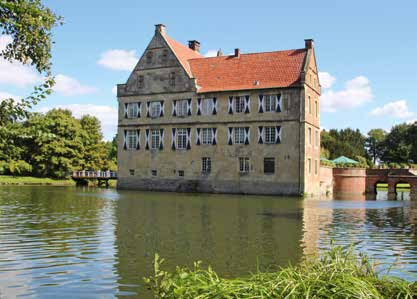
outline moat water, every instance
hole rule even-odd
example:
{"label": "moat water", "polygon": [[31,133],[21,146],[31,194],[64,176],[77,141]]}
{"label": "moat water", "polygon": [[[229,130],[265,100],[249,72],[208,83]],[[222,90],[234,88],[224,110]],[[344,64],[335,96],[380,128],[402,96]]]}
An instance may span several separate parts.
{"label": "moat water", "polygon": [[29,298],[151,298],[142,283],[144,277],[152,274],[152,261],[156,252],[166,259],[165,268],[172,271],[176,265],[191,265],[193,261],[200,260],[213,266],[216,271],[226,277],[243,276],[257,268],[273,270],[280,266],[299,262],[305,255],[318,253],[329,246],[333,239],[339,244],[353,244],[359,250],[366,252],[381,263],[380,270],[388,267],[385,263],[396,263],[390,274],[411,280],[417,280],[417,201],[407,201],[310,200],[282,197],[156,193],[68,187],[0,187],[0,298],[22,297]]}

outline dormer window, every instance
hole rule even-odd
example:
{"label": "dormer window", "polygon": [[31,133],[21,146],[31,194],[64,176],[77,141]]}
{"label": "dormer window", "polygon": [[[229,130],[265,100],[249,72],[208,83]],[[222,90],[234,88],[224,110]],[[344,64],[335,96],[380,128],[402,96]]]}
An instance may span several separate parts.
{"label": "dormer window", "polygon": [[153,53],[152,51],[148,51],[146,54],[146,60],[147,64],[151,64],[152,62],[153,57]]}
{"label": "dormer window", "polygon": [[169,76],[169,85],[171,86],[175,86],[175,79],[176,75],[175,72],[171,72]]}
{"label": "dormer window", "polygon": [[138,88],[143,88],[144,86],[144,76],[140,75],[139,77],[138,75]]}

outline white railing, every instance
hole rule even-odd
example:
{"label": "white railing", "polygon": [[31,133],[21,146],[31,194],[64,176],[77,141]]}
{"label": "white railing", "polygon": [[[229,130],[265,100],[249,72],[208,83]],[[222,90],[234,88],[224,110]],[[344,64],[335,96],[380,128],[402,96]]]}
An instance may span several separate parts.
{"label": "white railing", "polygon": [[108,179],[113,178],[117,178],[117,174],[116,172],[108,171],[88,171],[82,170],[84,171],[73,171],[72,173],[72,177],[75,178],[104,178]]}

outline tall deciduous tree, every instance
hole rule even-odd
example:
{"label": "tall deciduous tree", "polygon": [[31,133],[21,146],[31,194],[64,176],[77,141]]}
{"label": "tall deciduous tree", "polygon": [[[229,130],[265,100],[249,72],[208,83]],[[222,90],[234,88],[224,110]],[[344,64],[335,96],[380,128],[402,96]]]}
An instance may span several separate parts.
{"label": "tall deciduous tree", "polygon": [[366,143],[365,143],[368,154],[371,158],[374,164],[375,163],[381,159],[384,151],[384,143],[387,133],[382,129],[373,129],[368,132],[368,135],[366,139]]}
{"label": "tall deciduous tree", "polygon": [[51,74],[51,55],[52,35],[51,30],[56,25],[62,23],[62,19],[42,4],[40,0],[0,0],[0,33],[10,36],[12,40],[0,54],[0,58],[15,62],[31,65],[45,78],[41,84],[34,87],[33,93],[19,101],[12,99],[0,99],[0,125],[27,116],[28,110],[40,100],[50,94],[54,81]]}
{"label": "tall deciduous tree", "polygon": [[393,127],[389,134],[386,137],[384,144],[384,151],[382,157],[383,161],[389,163],[393,162],[398,163],[406,163],[410,160],[410,156],[412,149],[412,143],[410,139],[410,130],[411,126],[407,124],[401,124]]}

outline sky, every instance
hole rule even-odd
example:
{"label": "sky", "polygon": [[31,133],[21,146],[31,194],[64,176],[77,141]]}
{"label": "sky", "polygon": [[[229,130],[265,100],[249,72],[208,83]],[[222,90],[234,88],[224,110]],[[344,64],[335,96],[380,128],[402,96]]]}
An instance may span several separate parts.
{"label": "sky", "polygon": [[[374,128],[390,129],[395,124],[417,120],[417,22],[415,16],[417,1],[356,1],[319,1],[271,1],[224,1],[214,0],[207,2],[177,0],[173,1],[125,1],[87,0],[55,1],[50,0],[42,2],[64,18],[64,25],[53,29],[55,43],[52,52],[53,71],[56,77],[55,93],[35,107],[36,111],[45,112],[55,107],[69,108],[78,117],[84,114],[96,115],[102,122],[104,136],[108,141],[115,135],[117,123],[117,99],[115,93],[115,84],[125,83],[132,69],[154,34],[154,24],[162,23],[166,25],[168,35],[184,44],[193,39],[200,41],[202,55],[212,55],[220,48],[227,54],[239,47],[243,53],[303,48],[305,38],[314,38],[322,92],[321,101],[321,126],[325,129],[350,127],[359,129],[365,133]],[[0,59],[0,96],[26,96],[40,77],[33,69],[16,63],[9,63]],[[0,50],[7,42],[9,37],[2,35],[0,39]]]}

